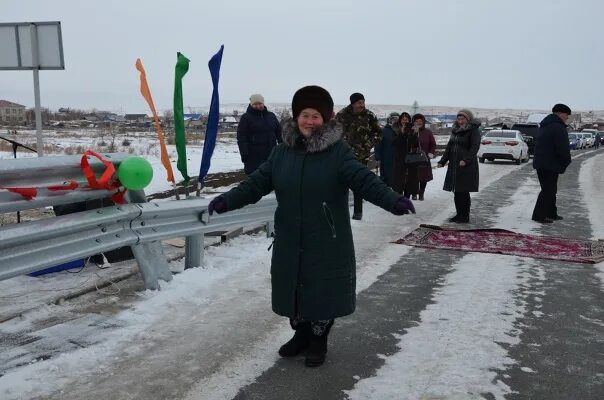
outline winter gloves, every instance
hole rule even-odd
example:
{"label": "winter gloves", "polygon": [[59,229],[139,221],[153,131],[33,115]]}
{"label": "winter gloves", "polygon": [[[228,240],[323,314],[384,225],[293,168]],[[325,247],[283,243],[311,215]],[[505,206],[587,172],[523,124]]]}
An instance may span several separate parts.
{"label": "winter gloves", "polygon": [[[407,198],[401,196],[395,203],[391,212],[396,215],[402,215],[411,213],[415,214],[415,208],[411,200]],[[223,196],[218,196],[212,199],[208,205],[208,211],[209,215],[213,215],[214,212],[221,214],[228,211],[227,203]]]}
{"label": "winter gloves", "polygon": [[208,211],[209,215],[213,215],[214,211],[219,214],[226,212],[228,210],[226,201],[223,196],[219,196],[213,199],[212,199],[208,205]]}
{"label": "winter gloves", "polygon": [[396,215],[402,215],[411,213],[415,214],[415,209],[413,204],[411,200],[407,198],[403,197],[399,197],[399,198],[394,205],[394,206],[391,212]]}

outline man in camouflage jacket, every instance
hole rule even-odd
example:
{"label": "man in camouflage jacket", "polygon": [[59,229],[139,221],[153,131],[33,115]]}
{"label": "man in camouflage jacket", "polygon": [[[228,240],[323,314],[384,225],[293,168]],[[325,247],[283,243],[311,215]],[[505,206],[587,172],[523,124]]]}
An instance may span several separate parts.
{"label": "man in camouflage jacket", "polygon": [[[350,97],[350,105],[341,110],[336,116],[336,120],[342,124],[344,128],[344,134],[343,139],[349,144],[358,160],[367,165],[370,156],[370,152],[381,139],[382,132],[375,114],[365,108],[365,97],[360,93],[353,93]],[[358,220],[362,219],[362,198],[354,193],[354,212],[352,218]]]}

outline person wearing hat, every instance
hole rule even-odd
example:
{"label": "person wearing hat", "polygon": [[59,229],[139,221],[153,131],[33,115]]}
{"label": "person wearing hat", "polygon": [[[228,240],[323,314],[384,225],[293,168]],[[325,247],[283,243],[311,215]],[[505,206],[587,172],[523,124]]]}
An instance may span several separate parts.
{"label": "person wearing hat", "polygon": [[468,223],[469,219],[471,204],[470,192],[478,192],[479,182],[479,172],[477,155],[480,145],[481,138],[479,130],[481,123],[475,119],[473,113],[467,109],[461,109],[458,113],[452,128],[452,133],[443,155],[436,166],[440,168],[448,164],[443,190],[454,192],[454,199],[456,211],[456,215],[448,220],[449,222],[460,223]]}
{"label": "person wearing hat", "polygon": [[552,109],[552,113],[543,119],[540,125],[538,138],[536,142],[533,162],[533,166],[537,173],[541,189],[536,202],[532,216],[533,220],[540,223],[550,223],[563,218],[557,214],[556,198],[559,174],[563,174],[571,162],[570,146],[566,124],[572,111],[566,104],[556,104]]}
{"label": "person wearing hat", "polygon": [[419,172],[417,167],[408,165],[405,162],[407,155],[418,151],[419,147],[418,138],[416,134],[412,131],[411,116],[407,112],[403,112],[399,117],[395,136],[393,140],[393,150],[394,154],[393,159],[392,184],[392,189],[408,198],[415,196],[419,193]]}
{"label": "person wearing hat", "polygon": [[[370,157],[371,151],[374,147],[380,141],[382,132],[375,114],[365,107],[365,99],[362,93],[354,93],[350,95],[350,104],[346,107],[338,112],[335,119],[342,124],[344,129],[344,135],[343,139],[349,144],[358,160],[367,166]],[[354,192],[354,210],[352,218],[358,220],[362,220],[362,196]]]}
{"label": "person wearing hat", "polygon": [[248,175],[254,171],[266,160],[277,143],[281,143],[281,126],[275,114],[267,110],[265,105],[263,96],[260,94],[252,94],[250,97],[250,102],[246,112],[242,115],[237,128],[237,141],[240,153],[241,159],[244,165],[244,172]]}
{"label": "person wearing hat", "polygon": [[[436,142],[433,134],[431,130],[426,128],[426,120],[424,114],[419,113],[412,117],[413,130],[418,133],[418,148],[427,155],[429,159],[433,159],[436,151]],[[433,180],[432,168],[429,166],[421,166],[419,169],[419,182],[420,184],[418,198],[420,201],[424,201],[425,190],[429,181]],[[411,199],[416,200],[415,195]]]}
{"label": "person wearing hat", "polygon": [[380,172],[380,176],[385,183],[392,187],[393,152],[393,146],[392,142],[395,136],[396,136],[395,129],[397,129],[398,123],[399,113],[395,112],[390,113],[386,124],[382,130],[382,137],[379,143],[375,147],[374,155]]}
{"label": "person wearing hat", "polygon": [[348,191],[352,189],[374,204],[396,215],[401,215],[415,212],[412,202],[394,192],[362,163],[358,161],[347,144],[342,141],[343,128],[336,120],[330,120],[334,102],[326,90],[318,86],[306,86],[295,92],[292,102],[293,119],[283,125],[283,143],[277,146],[267,161],[235,188],[213,199],[208,206],[208,213],[221,213],[254,203],[274,190],[278,204],[275,213],[274,243],[271,264],[272,308],[276,314],[287,317],[295,332],[293,338],[278,349],[282,357],[292,357],[305,352],[305,365],[311,367],[320,365],[324,362],[327,349],[327,338],[335,318],[351,314],[355,310],[356,294],[355,256],[348,204]]}

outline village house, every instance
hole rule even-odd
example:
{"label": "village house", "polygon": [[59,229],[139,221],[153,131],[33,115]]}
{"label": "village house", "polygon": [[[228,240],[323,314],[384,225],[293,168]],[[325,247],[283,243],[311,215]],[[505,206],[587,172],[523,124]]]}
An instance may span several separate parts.
{"label": "village house", "polygon": [[0,123],[7,125],[23,125],[26,123],[25,106],[5,100],[0,100]]}

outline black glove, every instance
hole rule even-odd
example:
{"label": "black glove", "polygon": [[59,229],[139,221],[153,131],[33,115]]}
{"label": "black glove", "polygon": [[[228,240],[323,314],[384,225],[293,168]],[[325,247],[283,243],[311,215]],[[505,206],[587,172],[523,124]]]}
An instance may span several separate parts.
{"label": "black glove", "polygon": [[224,212],[228,211],[226,201],[223,196],[219,196],[213,199],[212,199],[208,205],[208,211],[209,215],[213,215],[214,210],[215,211],[219,214],[225,213]]}
{"label": "black glove", "polygon": [[394,206],[391,212],[396,215],[402,215],[411,213],[415,214],[415,209],[413,204],[411,200],[407,198],[403,197],[399,197],[399,198],[394,205]]}

